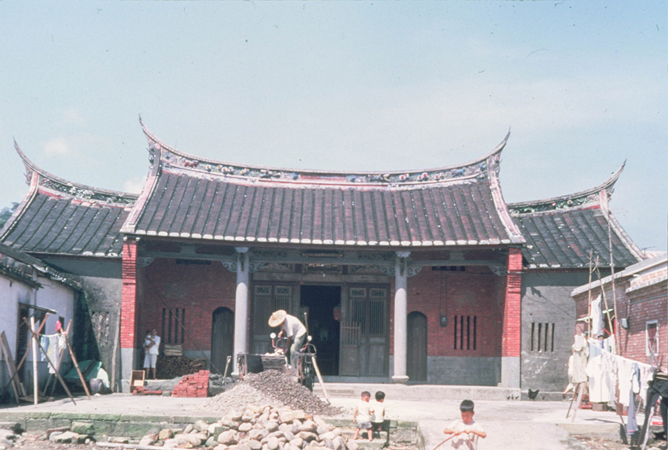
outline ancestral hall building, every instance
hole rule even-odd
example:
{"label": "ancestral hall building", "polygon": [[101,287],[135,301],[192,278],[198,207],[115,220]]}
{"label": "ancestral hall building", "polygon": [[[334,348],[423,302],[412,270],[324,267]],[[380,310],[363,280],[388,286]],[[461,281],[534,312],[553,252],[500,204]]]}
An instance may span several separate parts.
{"label": "ancestral hall building", "polygon": [[222,371],[227,355],[268,352],[270,346],[267,320],[272,311],[280,308],[300,317],[307,312],[309,329],[319,350],[319,362],[324,375],[331,380],[492,385],[560,390],[566,382],[566,367],[576,314],[570,291],[587,281],[590,252],[600,257],[600,266],[609,268],[608,229],[612,232],[614,267],[624,268],[645,258],[608,211],[608,200],[620,171],[599,187],[570,196],[508,205],[504,202],[499,181],[500,157],[508,136],[490,153],[468,164],[421,171],[383,173],[298,171],[230,164],[189,155],[164,144],[141,124],[149,144],[150,173],[139,196],[79,185],[59,178],[33,165],[16,144],[28,172],[29,193],[0,233],[0,241],[34,255],[64,271],[81,276],[86,297],[84,308],[101,358],[109,371],[114,366],[126,381],[138,362],[145,329],[156,328],[165,344],[182,346],[186,354],[208,356],[212,370]]}

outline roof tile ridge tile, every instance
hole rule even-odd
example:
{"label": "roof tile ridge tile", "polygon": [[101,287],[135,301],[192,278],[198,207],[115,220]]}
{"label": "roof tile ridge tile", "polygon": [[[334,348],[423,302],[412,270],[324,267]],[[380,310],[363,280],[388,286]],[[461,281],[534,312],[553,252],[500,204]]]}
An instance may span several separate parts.
{"label": "roof tile ridge tile", "polygon": [[120,232],[124,234],[134,234],[137,226],[143,215],[145,207],[148,201],[152,196],[158,184],[159,177],[156,169],[152,168],[149,173],[143,187],[142,191],[139,195],[125,221],[121,227]]}
{"label": "roof tile ridge tile", "polygon": [[611,227],[611,231],[615,233],[620,240],[620,241],[624,246],[638,262],[640,262],[648,258],[641,249],[637,246],[617,220],[611,210],[606,209],[605,217]]}
{"label": "roof tile ridge tile", "polygon": [[501,152],[505,146],[505,142],[503,147],[499,148],[497,152],[490,155],[488,158],[491,162],[488,165],[488,181],[494,206],[505,230],[510,239],[501,239],[502,243],[524,244],[526,242],[519,228],[512,218],[508,207],[503,197],[502,191],[499,179],[500,165],[500,158]]}
{"label": "roof tile ridge tile", "polygon": [[565,210],[583,209],[583,208],[600,206],[602,198],[600,194],[605,191],[609,200],[614,191],[614,187],[625,167],[626,161],[620,167],[610,178],[597,186],[570,194],[543,199],[521,202],[509,203],[508,208],[513,216],[518,216],[523,215]]}
{"label": "roof tile ridge tile", "polygon": [[100,204],[119,205],[127,206],[132,205],[137,198],[136,194],[94,187],[66,180],[51,173],[39,167],[30,160],[20,148],[15,140],[14,145],[16,151],[23,162],[26,169],[26,180],[29,185],[31,184],[35,173],[39,175],[38,182],[39,187],[47,189],[67,198],[74,198],[83,199]]}
{"label": "roof tile ridge tile", "polygon": [[365,171],[335,172],[319,170],[301,170],[232,163],[205,158],[180,151],[163,142],[147,129],[140,117],[140,124],[149,144],[149,160],[152,165],[177,168],[191,172],[258,180],[267,180],[300,184],[328,184],[352,186],[398,185],[421,185],[448,182],[464,178],[480,182],[485,179],[491,156],[499,154],[508,141],[510,130],[503,141],[491,152],[471,162],[422,170],[415,170]]}
{"label": "roof tile ridge tile", "polygon": [[39,174],[34,171],[30,172],[29,190],[21,202],[11,216],[0,230],[0,242],[4,242],[4,241],[18,223],[30,206],[38,194],[39,180]]}

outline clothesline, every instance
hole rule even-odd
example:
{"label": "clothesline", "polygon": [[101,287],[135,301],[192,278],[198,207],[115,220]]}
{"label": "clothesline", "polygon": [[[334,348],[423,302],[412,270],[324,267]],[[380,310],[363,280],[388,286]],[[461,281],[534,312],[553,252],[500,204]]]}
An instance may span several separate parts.
{"label": "clothesline", "polygon": [[[605,345],[604,341],[589,338],[589,354],[586,372],[589,379],[589,394],[591,402],[610,402],[616,399],[623,405],[629,407],[631,389],[643,399],[645,400],[649,381],[651,381],[655,370],[651,365],[620,356],[601,348],[601,345]],[[616,395],[617,387],[619,387],[619,400]]]}
{"label": "clothesline", "polygon": [[[61,333],[50,335],[42,335],[40,338],[41,343],[46,352],[41,354],[41,360],[46,362],[46,355],[50,359],[57,369],[59,369],[60,361],[60,353],[66,350],[66,335]],[[55,373],[53,367],[49,366],[49,373]]]}

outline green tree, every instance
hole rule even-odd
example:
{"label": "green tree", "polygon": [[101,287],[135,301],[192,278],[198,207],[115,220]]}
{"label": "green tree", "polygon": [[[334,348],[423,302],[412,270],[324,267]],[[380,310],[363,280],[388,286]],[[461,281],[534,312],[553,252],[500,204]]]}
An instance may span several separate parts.
{"label": "green tree", "polygon": [[2,228],[7,221],[12,215],[14,211],[15,211],[19,204],[18,202],[12,202],[12,204],[11,208],[9,207],[5,207],[0,210],[0,228]]}

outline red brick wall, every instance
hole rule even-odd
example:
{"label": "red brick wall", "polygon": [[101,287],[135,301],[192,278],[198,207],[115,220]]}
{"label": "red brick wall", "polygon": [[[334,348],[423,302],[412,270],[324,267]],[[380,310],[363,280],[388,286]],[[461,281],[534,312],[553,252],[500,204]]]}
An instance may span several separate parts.
{"label": "red brick wall", "polygon": [[[185,309],[185,330],[183,350],[211,350],[211,332],[213,312],[220,307],[226,307],[233,311],[235,306],[236,274],[225,269],[221,263],[213,261],[210,265],[193,264],[193,265],[178,264],[172,259],[158,259],[142,270],[141,277],[143,292],[140,305],[140,328],[143,337],[143,330],[155,328],[160,336],[162,332],[162,308]],[[166,342],[165,337],[161,335],[162,341]]]}
{"label": "red brick wall", "polygon": [[[467,266],[465,272],[435,271],[425,266],[420,273],[408,279],[408,313],[419,311],[427,317],[428,356],[498,356],[500,351],[500,335],[497,319],[499,290],[504,288],[498,284],[498,277],[491,273],[487,267]],[[477,342],[476,349],[454,349],[454,316],[477,316]],[[445,327],[440,326],[440,316],[446,316],[448,321]]]}
{"label": "red brick wall", "polygon": [[520,248],[510,248],[509,250],[507,267],[508,271],[505,293],[505,299],[503,313],[502,342],[502,356],[520,356],[521,348],[521,282],[522,256]]}
{"label": "red brick wall", "polygon": [[121,348],[135,348],[137,325],[137,282],[136,278],[137,272],[137,244],[135,240],[128,238],[124,243],[123,247],[122,274],[123,281],[122,288],[121,319]]}
{"label": "red brick wall", "polygon": [[650,363],[646,351],[646,322],[658,320],[659,344],[659,360],[665,369],[668,357],[666,350],[668,346],[668,286],[666,281],[647,288],[633,291],[628,294],[630,302],[630,310],[629,329],[625,341],[624,356],[641,362]]}
{"label": "red brick wall", "polygon": [[[408,313],[419,311],[428,317],[428,356],[499,356],[501,352],[501,330],[504,322],[500,320],[505,293],[506,278],[494,275],[487,267],[468,266],[464,272],[434,271],[425,266],[420,273],[408,279]],[[186,323],[187,333],[184,340],[184,350],[210,350],[212,313],[216,308],[223,306],[234,311],[236,280],[236,274],[228,271],[220,263],[214,262],[210,265],[182,265],[171,259],[157,259],[147,267],[140,270],[139,281],[140,310],[137,340],[137,347],[141,345],[144,330],[154,328],[161,334],[162,324],[162,309],[168,307],[173,310],[183,307],[186,311]],[[477,348],[466,350],[454,349],[454,315],[477,315]],[[390,300],[390,354],[393,354],[394,282],[391,282]],[[447,315],[447,327],[440,327],[440,315]]]}
{"label": "red brick wall", "polygon": [[[620,338],[620,352],[622,356],[641,362],[649,363],[646,353],[645,329],[647,321],[658,320],[659,331],[660,359],[663,354],[663,366],[666,367],[668,336],[668,284],[664,282],[627,293],[629,278],[616,280],[615,293],[620,318],[629,318],[629,327],[628,331],[619,326]],[[588,317],[588,292],[586,291],[575,296],[576,312],[578,318]],[[609,309],[613,307],[611,284],[606,284],[605,291]],[[577,322],[576,331],[587,331],[587,326],[586,322]],[[601,292],[600,288],[592,289],[591,297],[593,301]],[[607,321],[607,316],[603,318]]]}

